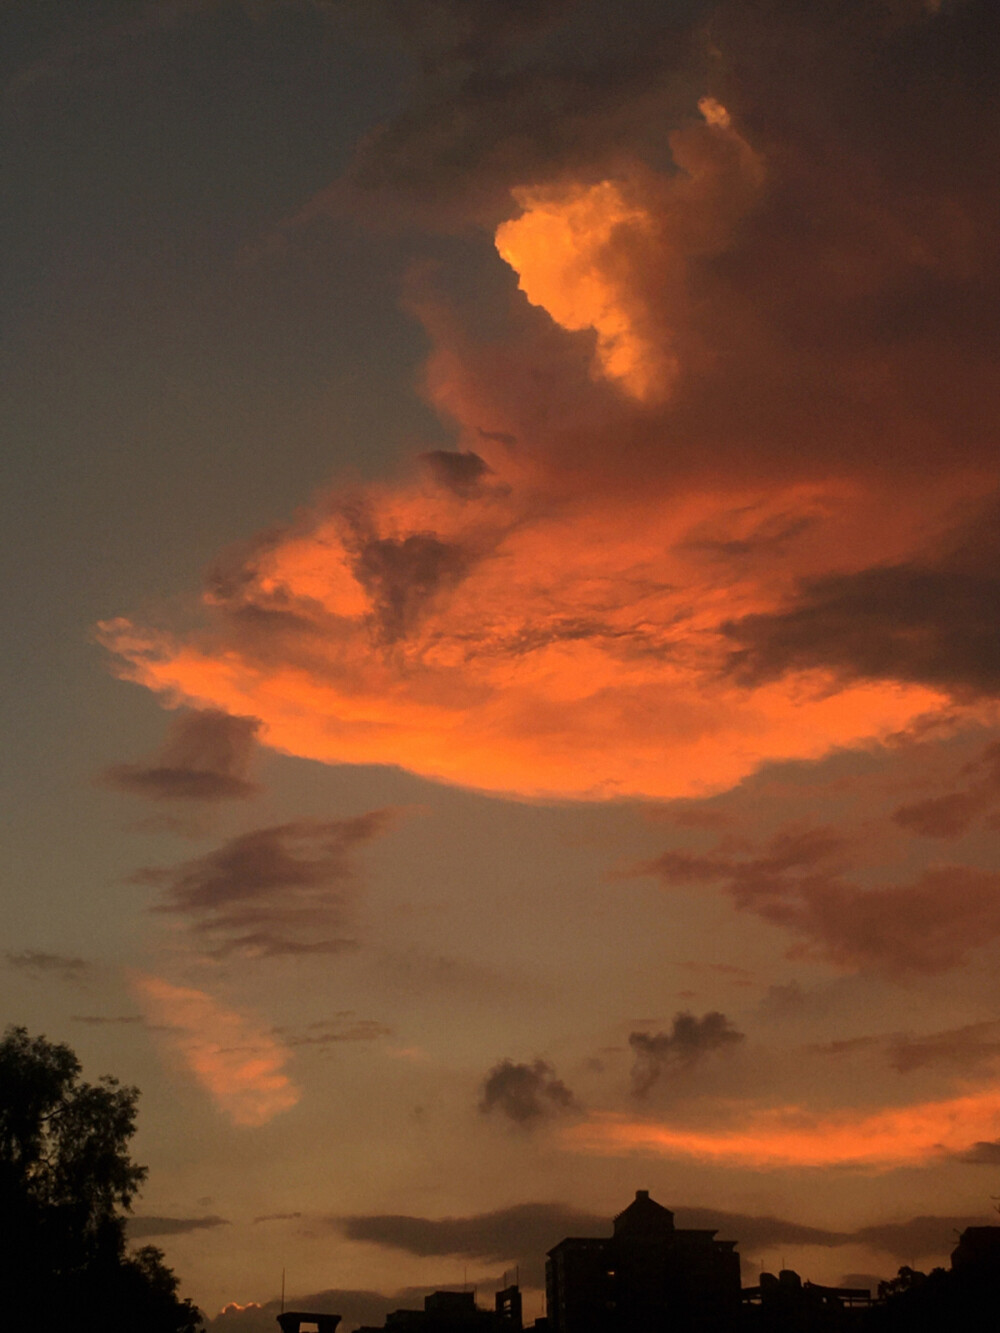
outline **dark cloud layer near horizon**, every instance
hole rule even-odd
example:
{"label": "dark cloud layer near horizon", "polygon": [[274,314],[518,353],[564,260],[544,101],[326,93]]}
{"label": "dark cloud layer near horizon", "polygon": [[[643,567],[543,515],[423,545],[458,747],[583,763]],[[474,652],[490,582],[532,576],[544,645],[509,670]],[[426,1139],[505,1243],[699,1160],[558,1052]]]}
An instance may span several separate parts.
{"label": "dark cloud layer near horizon", "polygon": [[[348,1216],[335,1221],[347,1239],[372,1243],[422,1257],[454,1256],[497,1264],[521,1264],[527,1284],[542,1285],[544,1278],[544,1258],[547,1251],[566,1236],[610,1236],[612,1219],[556,1203],[523,1204],[468,1217],[435,1219],[400,1215]],[[838,1231],[794,1222],[778,1217],[670,1204],[678,1227],[714,1228],[721,1238],[736,1240],[743,1258],[757,1256],[779,1245],[832,1248],[865,1244],[902,1262],[920,1258],[946,1256],[954,1246],[956,1231],[985,1222],[982,1216],[921,1216]]]}

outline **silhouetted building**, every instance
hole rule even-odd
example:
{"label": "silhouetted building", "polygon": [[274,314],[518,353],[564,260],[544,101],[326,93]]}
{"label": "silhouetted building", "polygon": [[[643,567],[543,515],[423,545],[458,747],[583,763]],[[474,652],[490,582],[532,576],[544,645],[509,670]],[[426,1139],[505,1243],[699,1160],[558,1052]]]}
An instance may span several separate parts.
{"label": "silhouetted building", "polygon": [[288,1311],[275,1316],[283,1333],[300,1333],[301,1324],[315,1325],[318,1333],[334,1333],[337,1326],[341,1321],[341,1316],[336,1314],[315,1313],[296,1311]]}
{"label": "silhouetted building", "polygon": [[795,1271],[784,1269],[777,1276],[766,1272],[761,1273],[759,1285],[745,1288],[742,1295],[744,1307],[744,1328],[761,1333],[833,1333],[858,1326],[861,1314],[872,1307],[871,1291],[867,1288],[827,1287],[803,1281]]}
{"label": "silhouetted building", "polygon": [[641,1190],[630,1205],[614,1219],[612,1236],[605,1238],[566,1238],[549,1252],[546,1268],[546,1298],[550,1333],[724,1333],[738,1324],[741,1300],[740,1271],[735,1241],[717,1241],[715,1230],[676,1229],[673,1212],[651,1200],[648,1191]]}
{"label": "silhouetted building", "polygon": [[518,1285],[512,1284],[497,1292],[495,1298],[495,1311],[500,1328],[499,1333],[522,1333],[523,1325],[522,1296]]}
{"label": "silhouetted building", "polygon": [[995,1280],[1000,1281],[1000,1226],[974,1226],[967,1228],[961,1233],[958,1244],[951,1254],[952,1271],[963,1275],[986,1271]]}
{"label": "silhouetted building", "polygon": [[[499,1295],[507,1295],[511,1314],[505,1323],[499,1307],[499,1296],[496,1310],[484,1310],[477,1306],[474,1291],[436,1291],[425,1296],[423,1309],[401,1309],[388,1313],[382,1330],[368,1325],[358,1329],[356,1333],[498,1333],[501,1329],[509,1333],[520,1333],[521,1327],[520,1291],[514,1287]],[[513,1323],[513,1312],[516,1307],[517,1324]],[[510,1292],[516,1293],[516,1301]]]}

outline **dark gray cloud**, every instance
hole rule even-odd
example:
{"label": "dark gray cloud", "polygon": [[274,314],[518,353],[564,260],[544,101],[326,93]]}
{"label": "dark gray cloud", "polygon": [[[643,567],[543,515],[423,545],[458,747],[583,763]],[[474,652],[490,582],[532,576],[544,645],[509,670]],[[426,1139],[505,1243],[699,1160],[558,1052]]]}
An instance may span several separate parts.
{"label": "dark gray cloud", "polygon": [[993,1167],[1000,1167],[1000,1141],[977,1141],[966,1150],[956,1155],[954,1160],[971,1165],[983,1165]]}
{"label": "dark gray cloud", "polygon": [[850,1234],[801,1224],[782,1218],[700,1208],[680,1207],[675,1210],[676,1225],[683,1227],[716,1229],[723,1238],[737,1239],[744,1253],[758,1253],[777,1245],[835,1247],[850,1243]]}
{"label": "dark gray cloud", "polygon": [[111,1016],[91,1015],[71,1015],[72,1021],[92,1026],[109,1026],[143,1024],[145,1021],[141,1015],[115,1015]]}
{"label": "dark gray cloud", "polygon": [[629,1044],[635,1055],[632,1071],[633,1094],[640,1097],[647,1095],[662,1077],[670,1071],[691,1069],[709,1053],[729,1048],[743,1041],[744,1037],[720,1011],[709,1011],[699,1018],[686,1010],[675,1014],[670,1032],[651,1033],[634,1030],[629,1036]]}
{"label": "dark gray cloud", "polygon": [[93,972],[93,965],[82,958],[33,950],[7,951],[4,956],[8,965],[27,974],[36,979],[54,979],[75,984],[84,984]]}
{"label": "dark gray cloud", "polygon": [[875,1051],[896,1073],[905,1074],[933,1066],[951,1066],[970,1074],[984,1067],[1000,1063],[1000,1024],[992,1020],[924,1034],[901,1033],[857,1036],[813,1045],[807,1048],[811,1053],[833,1057],[852,1055],[862,1051]]}
{"label": "dark gray cloud", "polygon": [[900,1074],[937,1065],[953,1065],[969,1073],[1000,1060],[1000,1023],[987,1021],[918,1036],[893,1037],[888,1044],[887,1055],[889,1064]]}
{"label": "dark gray cloud", "polygon": [[462,547],[443,541],[431,534],[415,533],[402,538],[370,537],[359,543],[354,557],[353,568],[357,580],[370,596],[379,636],[382,641],[392,643],[401,638],[414,623],[431,598],[441,589],[458,583],[469,568],[472,555]]}
{"label": "dark gray cloud", "polygon": [[827,1042],[813,1044],[806,1048],[810,1053],[825,1056],[837,1057],[885,1045],[883,1039],[873,1036],[860,1036],[855,1038],[837,1039]]}
{"label": "dark gray cloud", "polygon": [[269,1214],[258,1216],[253,1218],[253,1224],[267,1223],[274,1221],[288,1221],[301,1219],[302,1214],[299,1210],[294,1212]]}
{"label": "dark gray cloud", "polygon": [[819,956],[847,968],[871,968],[894,974],[937,974],[960,965],[973,950],[1000,937],[1000,875],[961,865],[932,867],[912,882],[865,890],[842,877],[849,864],[849,844],[833,830],[820,828],[780,832],[756,853],[739,857],[718,853],[706,855],[672,851],[642,866],[640,871],[657,875],[668,885],[722,883],[738,908],[752,913],[801,937],[789,957]]}
{"label": "dark gray cloud", "polygon": [[484,1113],[497,1112],[517,1124],[527,1126],[538,1122],[549,1116],[574,1109],[576,1105],[572,1092],[556,1075],[554,1069],[545,1061],[538,1059],[531,1064],[518,1063],[505,1058],[491,1069],[484,1080],[479,1108]]}
{"label": "dark gray cloud", "polygon": [[[686,82],[676,71],[690,55],[691,43],[684,29],[688,11],[700,6],[684,3],[666,6],[656,0],[619,0],[611,23],[604,5],[590,0],[546,0],[534,5],[486,0],[454,0],[450,3],[392,4],[386,13],[401,26],[419,71],[404,109],[359,142],[346,183],[372,201],[395,205],[389,215],[398,218],[411,214],[441,222],[494,215],[508,204],[508,189],[567,169],[592,170],[628,145],[632,152],[664,153],[664,125],[681,102]],[[331,198],[343,200],[343,186]]]}
{"label": "dark gray cloud", "polygon": [[436,484],[463,497],[472,496],[478,491],[482,483],[492,470],[479,455],[471,451],[436,450],[419,455],[419,459]]}
{"label": "dark gray cloud", "polygon": [[[796,671],[827,667],[849,677],[914,682],[947,689],[961,696],[995,695],[1000,689],[1000,510],[995,500],[985,512],[948,539],[948,549],[925,560],[882,566],[804,581],[789,604],[778,612],[754,614],[723,625],[724,631],[740,645],[729,660],[733,675],[745,683],[757,684]],[[948,828],[948,808],[939,812]],[[953,820],[962,818],[962,810],[951,812]]]}
{"label": "dark gray cloud", "polygon": [[172,719],[167,736],[158,754],[148,763],[124,763],[111,766],[102,773],[102,781],[120,790],[154,800],[175,800],[195,802],[214,802],[229,799],[246,799],[259,790],[248,778],[260,723],[253,717],[232,716],[216,709],[183,711]]}
{"label": "dark gray cloud", "polygon": [[275,1035],[280,1036],[284,1045],[289,1047],[304,1046],[326,1046],[332,1044],[374,1041],[382,1037],[392,1035],[392,1029],[377,1020],[359,1018],[352,1012],[346,1011],[330,1020],[320,1020],[310,1023],[303,1029],[292,1029],[285,1027],[273,1028]]}
{"label": "dark gray cloud", "polygon": [[862,1227],[850,1234],[850,1242],[864,1244],[881,1251],[904,1263],[930,1257],[943,1259],[954,1248],[959,1233],[968,1227],[990,1225],[991,1218],[980,1215],[941,1216],[924,1215],[899,1222],[889,1222]]}
{"label": "dark gray cloud", "polygon": [[132,882],[159,887],[163,893],[155,911],[186,917],[194,930],[204,935],[217,955],[238,951],[260,957],[339,953],[353,943],[325,933],[343,927],[353,907],[350,892],[355,875],[352,853],[387,829],[393,812],[380,809],[354,818],[324,821],[308,819],[262,828],[233,837],[215,851],[172,867],[148,867],[134,874]]}
{"label": "dark gray cloud", "polygon": [[[520,1263],[530,1284],[541,1280],[545,1252],[567,1236],[609,1236],[612,1217],[584,1212],[556,1202],[517,1205],[492,1212],[464,1217],[436,1219],[399,1215],[364,1215],[339,1218],[335,1223],[348,1239],[373,1243],[422,1257],[447,1256],[481,1260],[491,1264]],[[945,1255],[954,1247],[956,1231],[985,1222],[983,1217],[929,1215],[863,1226],[852,1230],[834,1230],[802,1224],[785,1218],[685,1206],[665,1200],[675,1211],[677,1226],[714,1229],[724,1238],[737,1240],[744,1255],[757,1254],[781,1245],[831,1248],[864,1244],[901,1262]]]}
{"label": "dark gray cloud", "polygon": [[127,1229],[129,1240],[134,1241],[150,1237],[186,1234],[196,1231],[230,1225],[228,1219],[213,1215],[194,1218],[174,1218],[155,1216],[141,1216],[127,1218]]}
{"label": "dark gray cloud", "polygon": [[546,1252],[566,1236],[609,1235],[610,1219],[559,1203],[527,1203],[471,1216],[434,1219],[401,1215],[355,1215],[336,1220],[336,1224],[348,1239],[368,1242],[422,1257],[449,1256],[480,1260],[492,1265],[520,1265],[525,1285],[541,1286],[544,1282],[544,1261]]}
{"label": "dark gray cloud", "polygon": [[971,779],[962,789],[898,807],[891,816],[902,827],[926,837],[943,838],[957,837],[966,831],[978,817],[1000,804],[1000,744],[992,744],[974,761],[964,767],[963,774]]}

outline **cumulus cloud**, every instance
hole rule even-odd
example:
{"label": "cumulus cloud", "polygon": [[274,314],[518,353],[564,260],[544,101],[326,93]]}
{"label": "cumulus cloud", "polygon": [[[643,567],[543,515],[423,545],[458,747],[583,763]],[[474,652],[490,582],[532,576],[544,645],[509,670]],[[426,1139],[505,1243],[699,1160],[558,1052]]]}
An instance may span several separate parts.
{"label": "cumulus cloud", "polygon": [[147,763],[123,763],[107,768],[102,775],[104,782],[120,790],[155,800],[174,800],[204,802],[246,798],[256,793],[257,788],[248,777],[260,723],[256,718],[233,716],[216,709],[182,711],[171,722],[168,735],[159,753]]}
{"label": "cumulus cloud", "polygon": [[[120,672],[176,703],[261,719],[264,743],[330,763],[390,763],[464,786],[536,796],[699,796],[730,787],[772,759],[817,758],[841,747],[883,741],[938,708],[978,717],[998,689],[994,403],[1000,386],[1000,273],[993,246],[1000,206],[990,173],[1000,144],[1000,115],[985,97],[973,135],[959,131],[998,20],[982,0],[940,9],[859,0],[819,11],[781,0],[766,11],[725,3],[698,17],[636,2],[617,7],[615,24],[595,24],[587,6],[417,12],[401,20],[420,62],[410,103],[357,149],[350,180],[374,198],[422,198],[488,225],[495,237],[488,319],[415,279],[408,302],[430,337],[425,393],[454,430],[454,449],[426,455],[419,478],[343,489],[229,557],[207,586],[203,627],[175,635],[120,619],[102,627]],[[935,115],[916,90],[936,87]]]}
{"label": "cumulus cloud", "polygon": [[133,882],[160,887],[163,896],[153,910],[182,917],[211,943],[211,951],[218,955],[237,952],[257,957],[288,955],[335,954],[354,947],[352,939],[321,933],[343,929],[350,917],[353,851],[379,835],[389,825],[390,811],[382,810],[343,820],[301,820],[255,830],[233,837],[213,852],[172,867],[148,867],[133,874]]}
{"label": "cumulus cloud", "polygon": [[975,949],[1000,937],[1000,876],[963,865],[933,867],[907,883],[865,889],[843,877],[851,857],[844,837],[829,828],[783,830],[754,855],[696,854],[670,851],[640,867],[642,872],[659,876],[666,885],[722,883],[739,910],[749,911],[800,936],[801,943],[792,950],[792,956],[818,956],[845,968],[873,968],[895,974],[935,974],[959,966]]}
{"label": "cumulus cloud", "polygon": [[160,977],[136,974],[131,984],[150,1022],[157,1026],[169,1051],[209,1095],[217,1109],[239,1126],[254,1127],[262,1125],[298,1103],[300,1091],[284,1071],[289,1056],[285,1047],[253,1017],[228,1008],[204,991],[175,985]]}
{"label": "cumulus cloud", "polygon": [[636,1056],[632,1071],[632,1087],[634,1095],[644,1098],[671,1069],[689,1070],[710,1053],[731,1047],[744,1040],[744,1034],[738,1031],[724,1014],[717,1011],[706,1012],[700,1019],[686,1010],[675,1014],[670,1032],[651,1033],[637,1030],[629,1034],[629,1044]]}
{"label": "cumulus cloud", "polygon": [[576,1104],[573,1094],[548,1063],[539,1058],[530,1064],[503,1059],[491,1069],[484,1080],[479,1108],[485,1114],[496,1112],[517,1124],[527,1126],[559,1113],[574,1109]]}

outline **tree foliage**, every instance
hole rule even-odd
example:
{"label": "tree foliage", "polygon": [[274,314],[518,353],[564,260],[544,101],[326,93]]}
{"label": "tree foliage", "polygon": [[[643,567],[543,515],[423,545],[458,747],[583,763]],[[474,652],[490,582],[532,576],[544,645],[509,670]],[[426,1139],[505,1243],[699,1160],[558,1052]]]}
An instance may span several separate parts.
{"label": "tree foliage", "polygon": [[147,1172],[130,1159],[128,1144],[135,1131],[138,1090],[105,1076],[95,1085],[80,1081],[81,1065],[71,1049],[13,1026],[0,1042],[0,1233],[6,1238],[0,1254],[5,1310],[14,1327],[18,1318],[28,1326],[76,1326],[90,1310],[109,1333],[189,1333],[200,1325],[199,1311],[177,1295],[178,1281],[154,1246],[129,1254],[126,1245],[126,1216]]}

